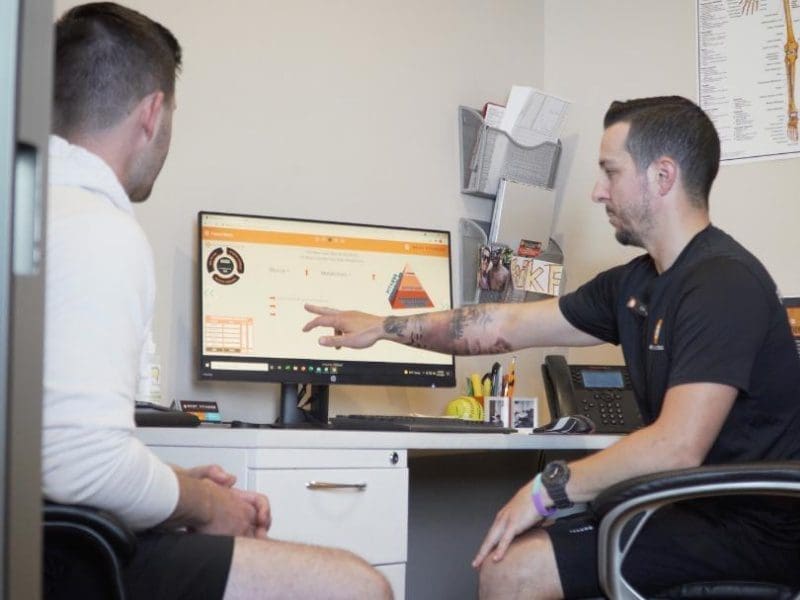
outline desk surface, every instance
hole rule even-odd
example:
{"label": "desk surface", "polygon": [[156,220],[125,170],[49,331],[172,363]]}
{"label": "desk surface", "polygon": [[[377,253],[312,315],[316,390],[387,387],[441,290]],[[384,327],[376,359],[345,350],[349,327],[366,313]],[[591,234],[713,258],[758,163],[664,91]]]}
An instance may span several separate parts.
{"label": "desk surface", "polygon": [[211,425],[197,428],[137,428],[137,436],[146,444],[152,446],[210,447],[223,448],[320,448],[432,450],[441,449],[470,450],[592,450],[602,449],[611,445],[622,437],[617,435],[506,434],[422,433],[326,430],[232,429],[225,426]]}

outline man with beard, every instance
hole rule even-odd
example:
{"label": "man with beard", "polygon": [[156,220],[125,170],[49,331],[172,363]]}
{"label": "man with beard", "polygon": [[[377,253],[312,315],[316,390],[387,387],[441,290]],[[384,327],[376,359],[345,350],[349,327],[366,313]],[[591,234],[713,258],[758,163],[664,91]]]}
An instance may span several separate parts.
{"label": "man with beard", "polygon": [[[771,277],[756,258],[709,220],[708,196],[719,166],[720,146],[718,135],[707,115],[692,102],[682,97],[654,97],[613,103],[606,114],[599,158],[600,171],[591,199],[604,206],[619,243],[643,248],[647,254],[604,272],[565,297],[532,303],[483,305],[406,317],[385,317],[313,306],[306,308],[317,316],[303,328],[333,327],[335,335],[320,337],[321,345],[362,348],[382,339],[460,355],[505,352],[527,347],[586,346],[607,342],[621,345],[645,426],[606,449],[570,463],[555,460],[520,490],[498,513],[472,565],[480,570],[480,593],[483,598],[575,598],[599,596],[596,521],[586,512],[543,524],[558,509],[590,501],[610,485],[635,476],[708,464],[800,458],[800,364],[785,312]],[[796,540],[800,538],[800,520],[793,509],[774,499],[754,498],[696,501],[661,509],[647,522],[622,569],[629,583],[647,594],[685,582],[707,579],[764,579],[797,585],[800,575]]]}

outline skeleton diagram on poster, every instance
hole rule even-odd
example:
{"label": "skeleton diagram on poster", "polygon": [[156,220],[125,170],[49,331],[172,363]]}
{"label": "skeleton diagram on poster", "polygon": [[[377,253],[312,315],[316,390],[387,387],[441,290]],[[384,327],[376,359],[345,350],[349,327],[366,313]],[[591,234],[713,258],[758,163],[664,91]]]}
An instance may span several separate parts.
{"label": "skeleton diagram on poster", "polygon": [[697,7],[699,103],[715,123],[720,135],[723,161],[739,161],[800,157],[800,145],[798,133],[798,114],[795,93],[795,76],[798,47],[795,30],[800,30],[800,0],[698,0]]}

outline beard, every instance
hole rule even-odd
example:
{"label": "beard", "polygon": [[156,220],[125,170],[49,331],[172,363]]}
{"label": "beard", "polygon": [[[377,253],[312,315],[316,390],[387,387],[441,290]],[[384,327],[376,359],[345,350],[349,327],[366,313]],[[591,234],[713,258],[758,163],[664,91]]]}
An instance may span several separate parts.
{"label": "beard", "polygon": [[640,179],[641,187],[641,197],[638,206],[630,206],[625,210],[618,212],[606,212],[611,216],[615,216],[619,223],[618,227],[615,232],[615,238],[621,245],[645,248],[644,237],[646,233],[652,230],[654,226],[651,208],[651,196],[644,178]]}
{"label": "beard", "polygon": [[640,237],[635,233],[627,229],[620,229],[615,232],[615,239],[621,244],[625,246],[632,246],[642,248],[644,248],[644,244]]}

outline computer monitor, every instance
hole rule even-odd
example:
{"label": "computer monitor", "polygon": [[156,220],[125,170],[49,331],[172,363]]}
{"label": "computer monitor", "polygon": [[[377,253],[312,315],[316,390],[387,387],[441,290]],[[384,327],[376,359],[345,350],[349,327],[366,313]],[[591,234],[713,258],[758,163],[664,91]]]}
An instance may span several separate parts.
{"label": "computer monitor", "polygon": [[[337,384],[455,387],[454,356],[384,341],[366,349],[331,348],[319,345],[320,330],[303,333],[302,326],[314,317],[303,308],[306,303],[342,309],[355,309],[382,315],[404,315],[448,309],[452,306],[450,235],[447,231],[234,214],[199,212],[200,325],[199,362],[201,379],[275,382],[281,384],[280,424],[290,426],[310,420],[326,422],[328,385]],[[298,402],[309,384],[313,402],[311,412],[298,410]]]}

